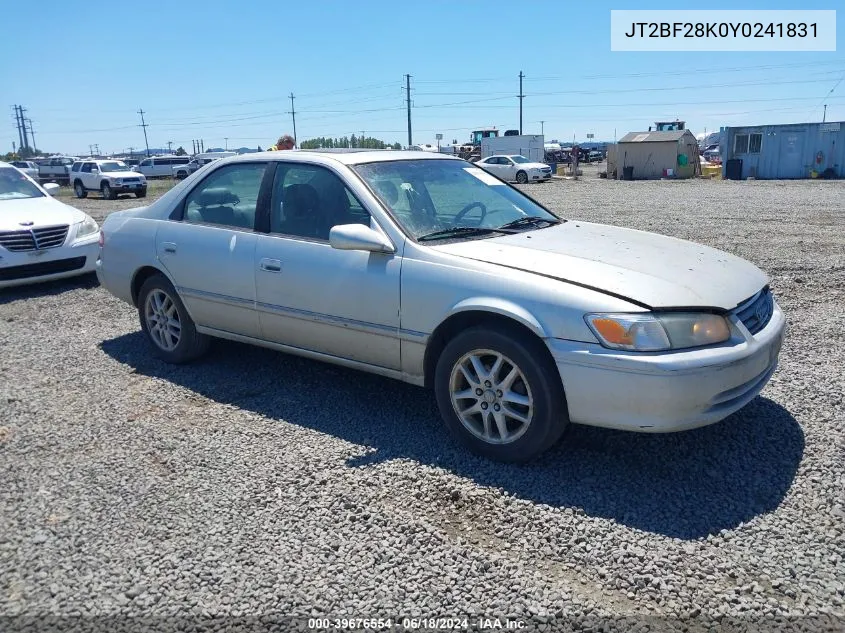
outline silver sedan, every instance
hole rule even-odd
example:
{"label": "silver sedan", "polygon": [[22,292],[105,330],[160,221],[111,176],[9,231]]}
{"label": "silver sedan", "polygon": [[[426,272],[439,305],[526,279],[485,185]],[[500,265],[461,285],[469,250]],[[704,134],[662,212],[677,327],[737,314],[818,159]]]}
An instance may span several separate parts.
{"label": "silver sedan", "polygon": [[744,406],[760,392],[776,368],[786,322],[762,272],[746,260],[700,245],[651,233],[560,219],[515,188],[466,161],[423,152],[326,152],[290,151],[238,156],[208,164],[147,207],[110,214],[103,225],[97,272],[103,287],[135,307],[153,352],[167,362],[185,363],[202,355],[213,337],[236,340],[364,370],[433,389],[444,422],[456,438],[478,453],[497,460],[526,461],[558,442],[570,422],[644,432],[677,431],[717,422]]}

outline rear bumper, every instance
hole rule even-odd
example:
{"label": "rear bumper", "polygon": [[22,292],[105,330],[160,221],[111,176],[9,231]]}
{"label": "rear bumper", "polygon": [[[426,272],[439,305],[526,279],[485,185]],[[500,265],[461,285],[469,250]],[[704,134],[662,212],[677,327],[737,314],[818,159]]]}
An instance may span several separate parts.
{"label": "rear bumper", "polygon": [[736,319],[733,326],[739,338],[722,346],[669,353],[629,353],[610,350],[598,345],[553,339],[547,340],[563,382],[571,421],[588,425],[646,432],[671,432],[699,427],[720,421],[744,406],[760,393],[776,369],[786,323],[782,312],[775,302],[771,319],[765,328],[752,337]]}

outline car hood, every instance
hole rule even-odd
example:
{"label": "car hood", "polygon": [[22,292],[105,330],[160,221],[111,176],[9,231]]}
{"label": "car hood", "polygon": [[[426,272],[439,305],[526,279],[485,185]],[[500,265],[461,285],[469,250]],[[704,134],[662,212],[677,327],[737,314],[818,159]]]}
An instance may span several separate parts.
{"label": "car hood", "polygon": [[117,179],[131,177],[136,178],[140,175],[136,172],[132,171],[112,171],[108,172],[101,172],[100,175],[103,176]]}
{"label": "car hood", "polygon": [[0,230],[6,231],[15,230],[21,230],[59,224],[73,224],[83,221],[86,215],[85,213],[58,201],[48,196],[44,197],[14,200],[0,200]]}
{"label": "car hood", "polygon": [[743,259],[712,248],[687,241],[647,232],[578,221],[568,221],[554,227],[501,237],[444,244],[432,248],[446,253],[534,273],[612,294],[649,308],[717,308],[731,310],[763,288],[769,280],[759,268]]}
{"label": "car hood", "polygon": [[524,163],[516,165],[517,168],[528,169],[549,169],[549,165],[535,162],[529,163]]}

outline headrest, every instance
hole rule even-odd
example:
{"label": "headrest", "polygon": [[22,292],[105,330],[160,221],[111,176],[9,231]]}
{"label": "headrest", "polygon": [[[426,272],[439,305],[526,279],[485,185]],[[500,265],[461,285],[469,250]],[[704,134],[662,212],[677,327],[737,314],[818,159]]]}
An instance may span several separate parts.
{"label": "headrest", "polygon": [[205,207],[220,206],[230,204],[238,204],[239,198],[226,188],[220,187],[218,188],[210,188],[205,190],[200,194],[199,201],[200,206]]}
{"label": "headrest", "polygon": [[398,189],[395,184],[386,180],[375,182],[375,186],[377,190],[388,204],[392,206],[398,201],[399,194]]}
{"label": "headrest", "polygon": [[313,209],[318,205],[318,195],[314,187],[307,184],[294,184],[285,188],[284,199],[284,204],[294,206],[298,208]]}

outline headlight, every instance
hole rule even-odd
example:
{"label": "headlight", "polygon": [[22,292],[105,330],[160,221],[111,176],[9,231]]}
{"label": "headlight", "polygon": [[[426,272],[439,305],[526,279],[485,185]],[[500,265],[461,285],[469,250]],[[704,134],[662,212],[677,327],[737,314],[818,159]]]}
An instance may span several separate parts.
{"label": "headlight", "polygon": [[115,185],[121,185],[122,183],[122,179],[120,178],[117,178],[112,180]]}
{"label": "headlight", "polygon": [[89,216],[86,215],[85,219],[77,225],[76,238],[78,240],[98,232],[99,227],[95,220]]}
{"label": "headlight", "polygon": [[661,351],[697,347],[724,342],[730,338],[730,330],[727,320],[719,315],[703,313],[670,313],[620,314],[587,314],[585,320],[603,346],[613,349],[636,351]]}

